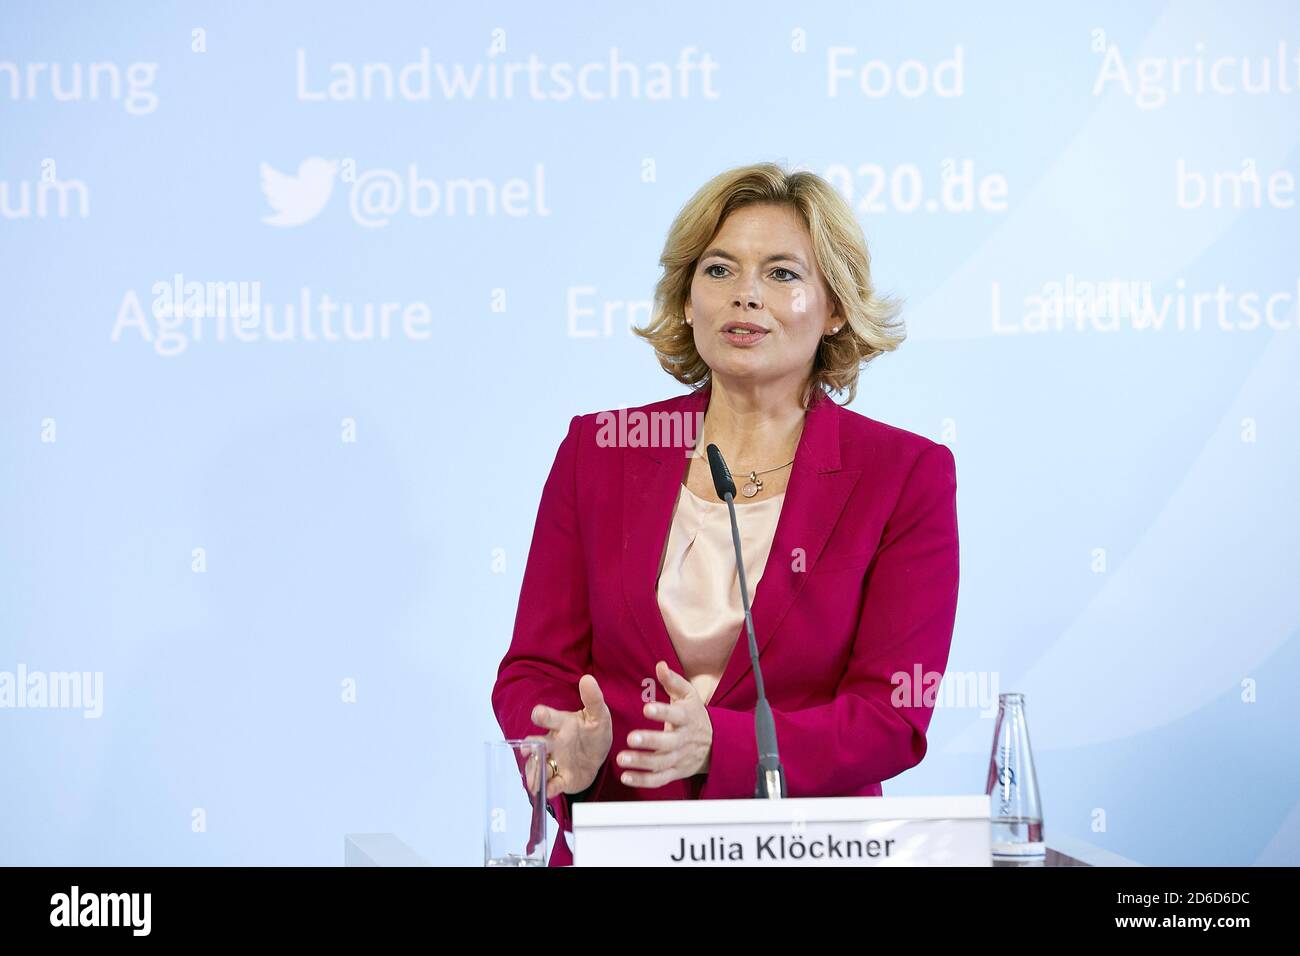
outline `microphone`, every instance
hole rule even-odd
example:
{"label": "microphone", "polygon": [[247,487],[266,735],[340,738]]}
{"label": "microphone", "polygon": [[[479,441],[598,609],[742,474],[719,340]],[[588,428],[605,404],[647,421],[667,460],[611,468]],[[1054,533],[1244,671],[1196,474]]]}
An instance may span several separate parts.
{"label": "microphone", "polygon": [[779,799],[787,796],[785,775],[779,759],[777,739],[773,715],[765,694],[751,612],[749,595],[745,576],[740,538],[734,505],[735,483],[720,451],[715,444],[708,444],[707,451],[712,478],[717,495],[727,503],[730,520],[752,667],[755,675],[757,694],[755,720],[758,760],[755,797],[759,799]]}
{"label": "microphone", "polygon": [[721,500],[728,501],[734,499],[736,490],[733,478],[719,450],[715,444],[707,445],[707,451],[712,478],[716,492]]}

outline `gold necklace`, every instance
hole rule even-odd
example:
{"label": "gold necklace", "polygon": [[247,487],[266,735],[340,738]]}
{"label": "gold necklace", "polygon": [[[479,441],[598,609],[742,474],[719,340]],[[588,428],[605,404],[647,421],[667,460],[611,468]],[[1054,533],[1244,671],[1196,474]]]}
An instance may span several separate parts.
{"label": "gold necklace", "polygon": [[760,476],[775,471],[788,467],[793,463],[793,459],[784,465],[762,471],[750,471],[748,475],[748,479],[742,487],[741,492],[746,498],[751,498],[758,494],[763,488],[764,484]]}

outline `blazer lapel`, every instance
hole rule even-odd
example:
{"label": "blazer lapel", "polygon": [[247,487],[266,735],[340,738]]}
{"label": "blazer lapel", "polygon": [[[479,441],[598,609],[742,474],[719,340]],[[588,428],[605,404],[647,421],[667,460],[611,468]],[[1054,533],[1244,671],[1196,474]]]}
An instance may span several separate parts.
{"label": "blazer lapel", "polygon": [[[786,614],[813,568],[861,473],[840,469],[839,408],[829,397],[821,393],[808,411],[764,573],[751,592],[751,610],[759,656],[775,637]],[[690,460],[682,448],[643,446],[629,449],[625,459],[623,499],[624,543],[622,561],[624,594],[642,635],[655,651],[655,660],[664,659],[677,673],[685,673],[659,609],[656,588],[660,561],[672,521],[673,510]],[[746,629],[742,621],[731,657],[709,703],[720,703],[752,669]],[[707,409],[709,385],[683,396],[675,410],[689,415]],[[745,507],[739,506],[736,519],[743,524]]]}
{"label": "blazer lapel", "polygon": [[[751,588],[751,614],[761,663],[764,650],[774,640],[788,611],[812,571],[862,472],[841,470],[839,434],[840,407],[821,392],[808,411],[764,572],[756,587]],[[747,631],[743,622],[731,658],[709,702],[711,706],[722,702],[752,670]],[[744,507],[737,509],[737,522],[744,520]]]}
{"label": "blazer lapel", "polygon": [[[677,673],[684,674],[684,670],[663,620],[657,597],[657,582],[660,562],[671,525],[674,507],[690,461],[686,447],[656,447],[647,445],[629,448],[625,456],[623,500],[623,535],[622,574],[625,597],[643,637],[653,650],[655,661],[662,659]],[[706,408],[708,386],[681,397],[672,410],[683,415],[691,415]]]}

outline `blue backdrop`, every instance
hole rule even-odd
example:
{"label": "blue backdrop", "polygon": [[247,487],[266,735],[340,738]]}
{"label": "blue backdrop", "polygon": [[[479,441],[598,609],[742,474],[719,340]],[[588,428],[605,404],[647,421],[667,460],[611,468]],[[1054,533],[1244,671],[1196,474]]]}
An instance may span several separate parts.
{"label": "blue backdrop", "polygon": [[681,392],[627,327],[647,317],[662,241],[676,210],[713,174],[769,159],[827,175],[860,212],[881,290],[904,298],[909,341],[865,372],[854,409],[949,444],[956,456],[963,575],[953,651],[923,764],[885,785],[886,794],[982,793],[998,692],[1025,692],[1049,837],[1065,833],[1150,864],[1300,863],[1300,746],[1297,742],[1300,400],[1296,177],[1300,170],[1300,15],[1293,4],[777,4],[576,4],[6,4],[0,15],[0,243],[4,295],[0,435],[0,863],[337,864],[345,831],[395,831],[435,863],[481,863],[482,740],[500,736],[488,698],[510,632],[541,485],[572,414],[654,401]]}

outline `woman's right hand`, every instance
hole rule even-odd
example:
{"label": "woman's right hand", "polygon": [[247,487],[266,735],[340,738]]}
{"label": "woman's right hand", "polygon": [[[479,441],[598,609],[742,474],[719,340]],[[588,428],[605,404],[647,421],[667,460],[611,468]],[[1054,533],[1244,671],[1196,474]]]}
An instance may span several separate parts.
{"label": "woman's right hand", "polygon": [[[546,795],[548,801],[562,793],[578,793],[588,788],[595,779],[612,746],[612,717],[594,675],[586,674],[581,677],[578,687],[583,709],[571,712],[559,710],[538,704],[530,715],[536,725],[549,729],[545,735],[530,735],[525,740],[546,742],[548,756],[554,759],[559,771],[558,775],[550,775],[548,763]],[[536,785],[536,760],[530,757],[526,770],[528,786],[531,793]]]}

